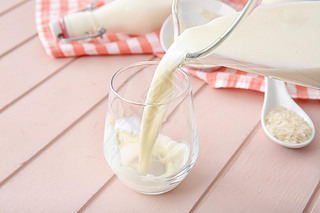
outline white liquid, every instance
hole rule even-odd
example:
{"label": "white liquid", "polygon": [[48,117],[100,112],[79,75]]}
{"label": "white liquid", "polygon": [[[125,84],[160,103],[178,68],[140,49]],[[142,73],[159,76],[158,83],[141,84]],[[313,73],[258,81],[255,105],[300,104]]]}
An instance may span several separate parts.
{"label": "white liquid", "polygon": [[141,35],[146,33],[155,31],[160,29],[162,24],[171,11],[171,6],[172,0],[151,0],[153,1],[145,0],[116,0],[93,11],[94,12],[89,11],[74,13],[65,16],[64,19],[69,37],[82,36],[87,32],[91,34],[96,33],[101,26],[106,29],[108,33],[113,33],[118,32],[135,35]]}
{"label": "white liquid", "polygon": [[[253,12],[232,34],[226,41],[213,52],[221,58],[216,56],[217,63],[221,63],[228,66],[285,78],[294,81],[302,82],[309,85],[320,87],[320,2],[300,2],[280,5],[273,7],[257,8]],[[171,77],[172,73],[178,66],[184,62],[184,57],[186,53],[199,51],[205,48],[214,42],[230,25],[236,17],[236,15],[226,16],[215,19],[208,24],[190,28],[183,32],[171,46],[161,61],[155,73],[147,98],[147,103],[158,103],[165,102],[170,99],[171,95],[172,81]],[[154,145],[159,133],[166,110],[166,106],[159,106],[155,105],[146,107],[144,111],[141,131],[139,165],[140,172],[146,172],[150,169],[152,152],[154,151]],[[248,64],[258,64],[264,69],[256,69],[243,65],[236,61],[244,61]],[[286,68],[285,71],[278,69],[268,69],[269,67]],[[225,61],[223,57],[230,58],[234,60]]]}
{"label": "white liquid", "polygon": [[104,151],[106,159],[118,177],[128,186],[140,192],[149,194],[156,193],[161,193],[170,190],[179,184],[179,182],[171,183],[167,182],[166,178],[174,175],[184,167],[189,157],[189,148],[186,144],[174,142],[171,138],[161,135],[157,139],[151,158],[149,170],[145,175],[138,172],[139,148],[139,137],[140,127],[138,121],[132,118],[123,118],[118,120],[113,125],[112,122],[107,122],[107,126],[105,134]]}
{"label": "white liquid", "polygon": [[[151,156],[155,140],[157,139],[165,114],[167,110],[167,105],[151,105],[144,108],[142,120],[141,131],[140,145],[139,168],[140,172],[147,172],[149,168],[150,164],[150,156]],[[175,51],[167,52],[159,64],[155,73],[153,80],[149,89],[147,98],[146,103],[164,103],[169,100],[172,94],[173,79],[172,78],[173,72],[179,65],[183,60],[185,54]]]}

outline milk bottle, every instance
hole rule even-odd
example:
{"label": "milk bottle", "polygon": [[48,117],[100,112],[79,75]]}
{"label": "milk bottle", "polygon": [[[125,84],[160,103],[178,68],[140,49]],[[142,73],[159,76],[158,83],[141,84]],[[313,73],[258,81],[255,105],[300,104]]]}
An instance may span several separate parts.
{"label": "milk bottle", "polygon": [[158,30],[159,30],[164,20],[171,13],[171,8],[172,0],[116,0],[94,10],[88,10],[69,14],[64,17],[50,23],[51,30],[55,38],[64,38],[64,39],[84,36],[87,34],[95,34],[103,29],[103,32],[114,33],[118,32],[127,34],[140,35]]}

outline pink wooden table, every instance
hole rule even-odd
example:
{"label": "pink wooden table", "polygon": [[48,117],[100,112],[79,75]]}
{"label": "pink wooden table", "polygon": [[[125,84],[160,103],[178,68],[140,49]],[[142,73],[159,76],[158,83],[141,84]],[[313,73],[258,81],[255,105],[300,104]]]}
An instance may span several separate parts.
{"label": "pink wooden table", "polygon": [[166,212],[320,212],[320,101],[297,101],[313,120],[317,130],[314,142],[306,148],[295,150],[284,148],[270,141],[264,133],[260,123],[260,114],[264,95],[258,92],[230,89],[211,89],[200,80],[192,78],[199,134],[200,151],[198,159],[190,174],[175,190],[160,196],[148,196],[136,193],[123,185],[114,175],[104,159],[102,148],[103,144],[104,124],[111,75],[121,67],[143,60],[154,60],[152,55],[100,57],[90,57],[55,59],[49,57],[45,54],[37,36],[34,21],[34,0],[1,0],[0,15],[0,186],[0,212]]}

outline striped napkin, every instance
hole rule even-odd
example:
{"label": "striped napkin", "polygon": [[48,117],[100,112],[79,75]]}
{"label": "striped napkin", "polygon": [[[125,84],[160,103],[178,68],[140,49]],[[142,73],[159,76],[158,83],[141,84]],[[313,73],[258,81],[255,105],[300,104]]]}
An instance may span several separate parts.
{"label": "striped napkin", "polygon": [[[49,26],[50,22],[66,15],[86,8],[93,1],[87,0],[36,0],[36,23],[39,38],[47,54],[56,58],[63,57],[69,57],[87,55],[116,55],[123,54],[127,55],[134,54],[154,54],[160,57],[164,52],[160,44],[159,32],[152,32],[142,36],[133,36],[120,33],[105,34],[100,38],[95,38],[89,41],[78,41],[70,42],[56,41],[51,32]],[[254,90],[264,92],[264,77],[259,75],[229,68],[223,67],[211,72],[196,69],[186,68],[188,73],[203,80],[214,88],[237,88]],[[291,84],[287,84],[288,91],[293,98],[310,99],[320,99],[320,90],[317,90]],[[224,0],[229,4],[238,9],[243,6],[245,0]],[[101,6],[113,0],[106,0],[104,1],[94,1],[97,6]]]}

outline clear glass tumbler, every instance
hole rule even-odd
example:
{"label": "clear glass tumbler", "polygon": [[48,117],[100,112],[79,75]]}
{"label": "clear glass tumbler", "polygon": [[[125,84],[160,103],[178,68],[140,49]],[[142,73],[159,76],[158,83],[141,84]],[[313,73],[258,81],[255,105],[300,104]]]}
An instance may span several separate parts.
{"label": "clear glass tumbler", "polygon": [[[172,95],[169,100],[164,103],[146,103],[146,97],[154,75],[158,62],[152,62],[150,61],[137,63],[121,69],[112,77],[108,103],[108,108],[106,117],[104,143],[104,155],[109,165],[120,180],[125,184],[136,191],[145,194],[160,194],[171,190],[177,186],[188,174],[196,161],[198,154],[198,140],[192,93],[189,76],[181,69],[174,70],[173,77]],[[140,128],[143,112],[146,107],[163,107],[167,109],[161,126],[159,135],[151,152],[151,165],[149,170],[143,172],[139,171],[139,148]]]}

